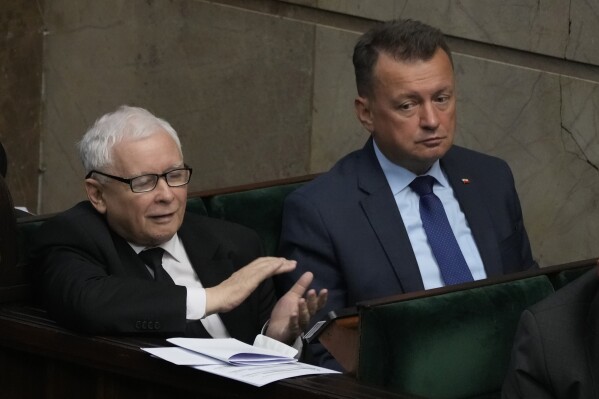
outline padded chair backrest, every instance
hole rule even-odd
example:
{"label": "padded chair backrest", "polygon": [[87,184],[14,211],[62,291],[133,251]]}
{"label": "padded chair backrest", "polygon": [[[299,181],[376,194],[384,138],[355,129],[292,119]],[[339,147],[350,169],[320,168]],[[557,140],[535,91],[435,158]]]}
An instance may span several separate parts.
{"label": "padded chair backrest", "polygon": [[44,222],[44,220],[30,219],[19,220],[17,225],[18,233],[18,258],[21,263],[25,261],[27,256],[27,252],[32,243],[33,237],[38,228],[40,228]]}
{"label": "padded chair backrest", "polygon": [[206,207],[202,198],[200,197],[191,197],[187,199],[186,210],[190,212],[205,216],[208,214]]}
{"label": "padded chair backrest", "polygon": [[209,215],[218,218],[238,223],[246,226],[256,231],[261,238],[267,255],[275,255],[277,250],[281,228],[282,210],[285,197],[294,190],[300,187],[303,183],[288,184],[233,193],[218,195],[208,198],[206,203]]}
{"label": "padded chair backrest", "polygon": [[359,380],[381,386],[392,391],[411,394],[428,398],[448,398],[498,397],[509,361],[513,338],[522,311],[554,291],[547,276],[537,276],[530,278],[465,290],[364,308],[360,309],[360,343],[358,373]]}
{"label": "padded chair backrest", "polygon": [[0,144],[0,174],[3,178],[7,178],[6,177],[8,162],[6,152],[1,142]]}
{"label": "padded chair backrest", "polygon": [[11,195],[3,177],[0,174],[0,273],[4,273],[9,272],[16,267],[17,261],[17,237],[16,216]]}

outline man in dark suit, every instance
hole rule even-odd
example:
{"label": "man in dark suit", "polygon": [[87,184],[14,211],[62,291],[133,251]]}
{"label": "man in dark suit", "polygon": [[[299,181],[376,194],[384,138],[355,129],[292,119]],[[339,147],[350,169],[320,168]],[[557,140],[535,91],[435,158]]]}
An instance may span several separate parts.
{"label": "man in dark suit", "polygon": [[40,265],[41,294],[50,314],[67,327],[96,334],[135,333],[205,337],[233,337],[250,343],[263,328],[264,335],[291,344],[307,324],[312,314],[326,302],[326,292],[311,290],[303,297],[313,277],[305,273],[277,303],[270,276],[294,270],[296,263],[283,258],[261,257],[261,246],[257,235],[249,229],[223,221],[186,213],[187,187],[192,170],[184,163],[179,138],[171,125],[143,109],[125,106],[99,119],[78,144],[86,173],[85,187],[89,201],[83,202],[43,224],[33,251],[33,261]]}
{"label": "man in dark suit", "polygon": [[506,399],[528,398],[543,399],[586,399],[599,398],[599,284],[598,269],[594,269],[529,309],[523,312],[514,342],[510,367],[503,388],[502,397]]}
{"label": "man in dark suit", "polygon": [[[290,288],[293,277],[310,270],[316,275],[313,286],[329,288],[329,300],[320,317],[329,311],[351,306],[364,300],[491,277],[521,270],[535,266],[511,172],[506,163],[499,159],[453,145],[456,122],[456,93],[451,53],[440,31],[417,21],[401,20],[381,24],[364,34],[355,45],[353,58],[358,94],[355,103],[356,116],[371,136],[363,148],[344,157],[328,172],[289,195],[285,203],[280,248],[281,255],[298,261],[298,268],[288,276],[276,276],[281,287]],[[435,215],[432,223],[422,211],[424,198],[436,200]],[[425,194],[412,187],[418,181],[431,185]],[[434,230],[442,221],[445,228],[440,241]],[[452,250],[447,251],[450,239]],[[459,273],[452,269],[457,264]]]}

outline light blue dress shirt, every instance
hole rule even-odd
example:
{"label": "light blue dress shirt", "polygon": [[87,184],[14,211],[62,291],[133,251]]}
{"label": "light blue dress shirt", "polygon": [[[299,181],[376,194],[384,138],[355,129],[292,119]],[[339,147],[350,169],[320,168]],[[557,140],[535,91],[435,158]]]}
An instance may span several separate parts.
{"label": "light blue dress shirt", "polygon": [[[410,171],[389,161],[373,142],[376,156],[382,168],[388,183],[391,189],[402,218],[419,267],[425,289],[435,288],[444,286],[440,271],[436,260],[433,254],[420,218],[419,203],[420,198],[408,185],[418,176]],[[433,187],[434,194],[438,196],[442,203],[448,218],[449,223],[468,266],[475,280],[486,279],[486,274],[481,257],[464,214],[444,173],[441,169],[438,159],[426,174],[434,177],[438,181]]]}

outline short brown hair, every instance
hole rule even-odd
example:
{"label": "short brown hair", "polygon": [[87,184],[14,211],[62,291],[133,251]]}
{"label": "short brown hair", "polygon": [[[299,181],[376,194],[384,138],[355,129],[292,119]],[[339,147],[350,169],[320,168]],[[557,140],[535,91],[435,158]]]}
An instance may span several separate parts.
{"label": "short brown hair", "polygon": [[380,52],[385,52],[399,61],[428,60],[432,58],[438,48],[443,49],[447,54],[453,66],[451,52],[445,41],[443,33],[438,29],[417,21],[409,19],[400,19],[382,23],[369,30],[360,37],[354,48],[353,59],[357,89],[360,96],[370,96],[372,89],[372,80],[373,70]]}

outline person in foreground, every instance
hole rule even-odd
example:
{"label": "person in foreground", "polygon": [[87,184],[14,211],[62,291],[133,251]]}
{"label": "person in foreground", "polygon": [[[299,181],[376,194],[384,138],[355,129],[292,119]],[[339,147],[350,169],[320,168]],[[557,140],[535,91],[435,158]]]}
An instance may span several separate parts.
{"label": "person in foreground", "polygon": [[295,277],[308,270],[315,274],[314,287],[329,288],[329,300],[316,319],[333,310],[341,309],[369,299],[482,279],[535,267],[511,170],[503,160],[453,145],[456,127],[456,91],[451,53],[440,30],[413,20],[398,20],[379,24],[361,36],[354,49],[353,58],[358,94],[354,102],[357,118],[371,135],[364,147],[342,158],[331,170],[286,197],[279,255],[298,261],[298,267],[288,276],[277,276],[278,288],[288,289]]}
{"label": "person in foreground", "polygon": [[509,399],[523,398],[548,399],[586,399],[599,398],[599,266],[533,306],[522,314],[514,341],[509,369],[503,387],[502,398]]}
{"label": "person in foreground", "polygon": [[232,337],[251,344],[263,328],[266,336],[291,345],[307,325],[311,317],[326,301],[327,291],[306,290],[312,279],[312,273],[304,273],[287,293],[277,301],[270,276],[292,271],[297,263],[283,258],[261,257],[261,243],[254,232],[242,226],[185,212],[188,184],[193,170],[184,163],[179,139],[174,129],[165,121],[140,108],[124,106],[98,119],[79,143],[80,154],[86,171],[85,187],[89,201],[84,201],[44,223],[40,229],[33,251],[33,262],[39,264],[42,299],[52,317],[70,328],[94,334],[127,334],[138,333],[223,338]]}

